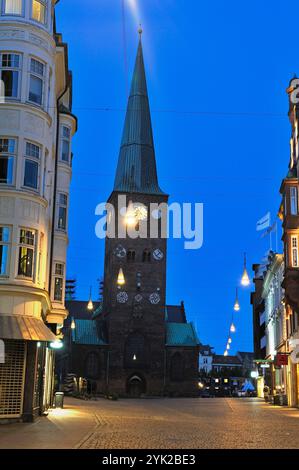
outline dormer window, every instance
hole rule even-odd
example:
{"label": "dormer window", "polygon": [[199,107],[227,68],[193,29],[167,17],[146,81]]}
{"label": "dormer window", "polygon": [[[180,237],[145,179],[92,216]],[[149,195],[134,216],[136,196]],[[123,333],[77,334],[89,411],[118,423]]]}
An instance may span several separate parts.
{"label": "dormer window", "polygon": [[4,0],[4,14],[9,15],[16,15],[21,16],[23,12],[23,9],[22,0]]}
{"label": "dormer window", "polygon": [[32,11],[31,16],[33,20],[43,24],[47,23],[46,22],[46,11],[47,1],[45,0],[32,0]]}

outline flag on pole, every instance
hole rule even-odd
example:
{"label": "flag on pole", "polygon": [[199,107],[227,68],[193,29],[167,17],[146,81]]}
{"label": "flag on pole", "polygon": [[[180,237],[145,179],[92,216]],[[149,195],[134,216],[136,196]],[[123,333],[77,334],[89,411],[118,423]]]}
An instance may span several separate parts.
{"label": "flag on pole", "polygon": [[266,229],[270,227],[271,222],[270,221],[271,215],[269,211],[267,214],[258,221],[256,225],[256,229],[257,231],[261,231]]}
{"label": "flag on pole", "polygon": [[268,235],[272,233],[273,232],[277,231],[277,222],[273,222],[275,223],[266,230],[265,231],[261,236],[261,238],[263,238]]}

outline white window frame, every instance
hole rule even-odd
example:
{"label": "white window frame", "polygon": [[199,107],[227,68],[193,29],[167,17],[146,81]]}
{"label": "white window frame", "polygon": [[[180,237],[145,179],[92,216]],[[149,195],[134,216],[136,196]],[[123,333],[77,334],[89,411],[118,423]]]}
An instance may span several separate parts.
{"label": "white window frame", "polygon": [[[30,19],[36,23],[43,26],[47,26],[48,18],[48,0],[34,0],[30,0]],[[34,18],[33,15],[33,5],[34,1],[37,3],[38,3],[45,7],[44,8],[45,13],[44,16],[44,21],[40,21]]]}
{"label": "white window frame", "polygon": [[[35,275],[36,252],[37,240],[37,231],[33,229],[26,227],[19,227],[18,242],[17,263],[17,277],[24,279],[33,280]],[[22,273],[19,273],[20,259],[20,251],[22,247],[23,247],[29,250],[29,249],[33,251],[32,258],[32,271],[31,276],[28,276]],[[22,231],[29,232],[33,233],[33,244],[24,242],[21,242],[21,237]]]}
{"label": "white window frame", "polygon": [[[58,192],[57,195],[57,222],[56,227],[57,225],[57,230],[64,232],[67,232],[68,212],[68,203],[69,199],[68,194],[67,194],[63,192]],[[60,208],[66,209],[65,210],[65,227],[60,227]],[[61,201],[61,196],[66,197],[66,203],[62,202]]]}
{"label": "white window frame", "polygon": [[[45,96],[45,85],[46,69],[46,65],[43,61],[38,58],[31,56],[29,58],[29,70],[28,91],[28,102],[34,105],[35,106],[42,107],[44,106]],[[40,80],[42,84],[41,101],[41,103],[35,101],[31,99],[30,98],[30,92],[31,78],[34,78]],[[35,70],[32,69],[32,67],[33,61],[34,61],[43,66],[43,73],[41,74]]]}
{"label": "white window frame", "polygon": [[0,229],[7,229],[8,231],[8,240],[3,239],[2,234],[0,236],[0,246],[6,247],[7,249],[7,254],[6,261],[5,272],[1,273],[1,264],[0,267],[0,278],[5,278],[9,277],[10,267],[11,246],[12,232],[12,227],[8,225],[4,225],[0,224]]}
{"label": "white window frame", "polygon": [[[1,51],[0,56],[0,71],[9,71],[18,73],[17,94],[16,96],[6,96],[5,93],[5,86],[4,89],[4,100],[11,101],[16,101],[20,100],[21,81],[22,77],[22,54],[18,52],[12,51]],[[18,66],[13,65],[11,66],[3,66],[3,56],[7,56],[5,55],[17,56],[19,59]],[[2,78],[2,72],[0,75],[0,81]]]}
{"label": "white window frame", "polygon": [[[61,145],[60,152],[60,161],[65,164],[70,165],[71,153],[71,128],[68,126],[63,124],[61,127],[60,132],[61,138],[61,142],[60,147]],[[62,158],[63,154],[63,146],[64,142],[67,142],[68,146],[68,156],[67,160],[66,160]],[[64,130],[65,132],[65,128],[69,134],[70,135],[65,135]]]}
{"label": "white window frame", "polygon": [[299,267],[298,250],[298,235],[291,235],[291,258],[292,266],[293,268],[297,268]]}
{"label": "white window frame", "polygon": [[[64,263],[59,261],[55,261],[54,264],[54,273],[53,292],[53,298],[54,302],[63,303],[64,301],[65,278],[65,265]],[[61,299],[57,299],[55,296],[56,292],[55,293],[56,284],[56,280],[58,280],[62,282],[62,284]],[[59,265],[62,269],[61,271],[57,270]]]}
{"label": "white window frame", "polygon": [[290,203],[291,215],[298,215],[298,190],[296,186],[290,186]]}
{"label": "white window frame", "polygon": [[[7,183],[8,182],[1,182],[0,180],[0,188],[2,185],[9,186],[14,186],[15,184],[15,177],[16,161],[17,155],[18,141],[17,139],[13,137],[1,136],[0,139],[0,159],[11,158],[13,162],[12,179],[12,181]],[[4,143],[4,141],[8,141],[8,146],[7,151],[1,151],[1,147]],[[14,142],[13,143],[13,150],[9,150],[10,141]]]}
{"label": "white window frame", "polygon": [[[41,146],[38,144],[34,142],[29,141],[25,141],[24,163],[23,172],[23,188],[25,188],[32,191],[38,192],[40,188],[40,171],[41,151]],[[28,186],[25,184],[25,180],[26,162],[32,162],[36,164],[37,166],[37,185],[36,187]],[[38,156],[34,156],[33,154],[27,153],[27,145],[30,146],[30,145],[36,147],[38,150]]]}
{"label": "white window frame", "polygon": [[6,12],[6,5],[9,0],[3,0],[2,5],[2,15],[7,16],[15,16],[20,17],[24,16],[24,0],[20,0],[21,2],[21,11],[20,13],[16,13]]}

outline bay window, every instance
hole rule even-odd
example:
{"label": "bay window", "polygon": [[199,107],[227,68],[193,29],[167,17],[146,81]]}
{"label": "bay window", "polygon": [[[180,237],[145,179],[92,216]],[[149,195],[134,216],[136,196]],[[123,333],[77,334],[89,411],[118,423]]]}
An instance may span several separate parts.
{"label": "bay window", "polygon": [[31,15],[32,19],[40,23],[45,24],[46,22],[46,14],[47,0],[32,0],[32,10]]}
{"label": "bay window", "polygon": [[7,276],[9,273],[9,257],[11,238],[11,231],[10,227],[2,226],[0,226],[0,276]]}
{"label": "bay window", "polygon": [[64,276],[64,265],[61,263],[55,263],[55,270],[54,291],[54,300],[60,302],[62,302],[63,298],[63,294]]}
{"label": "bay window", "polygon": [[62,136],[61,141],[61,160],[64,162],[69,163],[70,157],[70,142],[71,132],[69,128],[65,126],[62,126],[61,132]]}
{"label": "bay window", "polygon": [[67,209],[68,199],[67,195],[63,194],[64,193],[59,193],[58,198],[58,229],[62,230],[66,230],[67,216]]}
{"label": "bay window", "polygon": [[290,195],[291,211],[291,215],[297,215],[298,213],[298,194],[297,187],[295,186],[291,187],[290,188]]}
{"label": "bay window", "polygon": [[14,171],[16,154],[17,148],[15,139],[5,138],[0,138],[0,184],[4,184],[11,185],[14,183]]}
{"label": "bay window", "polygon": [[19,54],[9,53],[2,53],[0,56],[0,78],[4,85],[4,97],[7,98],[15,98],[15,99],[19,97],[19,87],[21,68],[21,57]]}
{"label": "bay window", "polygon": [[32,278],[34,269],[35,247],[35,232],[29,229],[20,229],[19,249],[18,270],[18,276],[23,276],[27,278]]}
{"label": "bay window", "polygon": [[39,169],[40,147],[32,143],[26,142],[25,158],[24,177],[24,187],[26,187],[37,190],[39,185],[38,183]]}
{"label": "bay window", "polygon": [[19,15],[19,16],[23,14],[23,4],[22,6],[23,0],[4,0],[4,4],[3,13],[8,15]]}
{"label": "bay window", "polygon": [[43,99],[44,79],[45,67],[43,63],[35,59],[31,58],[30,63],[30,69],[29,92],[29,101],[42,106]]}

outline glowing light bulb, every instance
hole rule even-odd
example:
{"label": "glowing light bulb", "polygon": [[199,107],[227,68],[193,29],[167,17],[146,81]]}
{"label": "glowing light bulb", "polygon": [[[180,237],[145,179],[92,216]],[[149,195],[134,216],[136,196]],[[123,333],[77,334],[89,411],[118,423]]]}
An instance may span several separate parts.
{"label": "glowing light bulb", "polygon": [[250,279],[246,269],[245,267],[243,273],[241,280],[241,282],[242,286],[246,287],[250,285]]}
{"label": "glowing light bulb", "polygon": [[90,299],[88,303],[87,308],[89,310],[93,310],[94,307],[93,304],[92,300]]}
{"label": "glowing light bulb", "polygon": [[232,322],[230,329],[231,332],[234,333],[236,332],[236,328],[234,324]]}
{"label": "glowing light bulb", "polygon": [[73,331],[76,327],[75,321],[73,317],[71,323],[71,328]]}
{"label": "glowing light bulb", "polygon": [[133,360],[136,361],[137,359],[137,358],[135,354],[134,353]]}
{"label": "glowing light bulb", "polygon": [[232,339],[230,337],[228,340],[229,345],[230,344],[232,343]]}
{"label": "glowing light bulb", "polygon": [[234,311],[238,312],[239,310],[240,312],[240,306],[238,298],[238,287],[236,290],[236,297],[234,307]]}
{"label": "glowing light bulb", "polygon": [[117,284],[120,286],[124,285],[125,283],[125,279],[124,275],[123,270],[124,269],[120,268],[117,280]]}
{"label": "glowing light bulb", "polygon": [[228,342],[226,349],[229,350],[230,350],[230,344]]}
{"label": "glowing light bulb", "polygon": [[227,356],[228,355],[228,351],[226,350],[225,349],[224,356]]}

